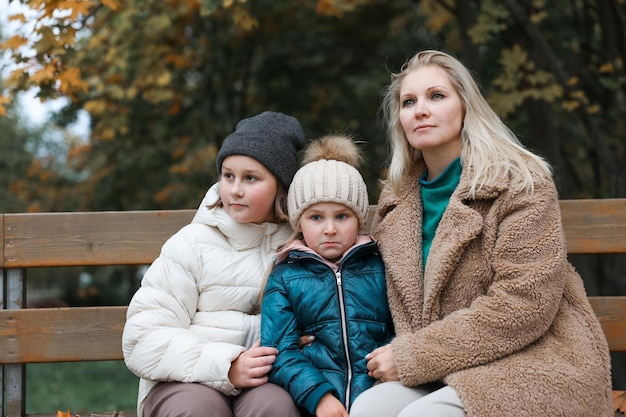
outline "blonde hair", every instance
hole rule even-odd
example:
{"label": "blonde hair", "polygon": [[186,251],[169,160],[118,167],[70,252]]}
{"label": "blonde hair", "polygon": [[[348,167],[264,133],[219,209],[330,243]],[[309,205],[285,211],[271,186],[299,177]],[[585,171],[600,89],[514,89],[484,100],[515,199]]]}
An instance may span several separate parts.
{"label": "blonde hair", "polygon": [[[263,276],[258,299],[258,303],[259,309],[262,302],[266,285],[268,280],[276,265],[276,259],[273,260],[268,266],[265,270]],[[304,240],[302,232],[294,230],[290,236],[285,243],[278,248],[277,252],[289,245],[297,240]],[[298,222],[298,230],[299,228],[299,220]]]}
{"label": "blonde hair", "polygon": [[409,145],[399,118],[400,108],[400,90],[403,81],[408,74],[426,66],[435,66],[444,70],[460,98],[465,114],[461,132],[462,142],[461,161],[463,165],[472,168],[470,182],[470,195],[474,196],[487,182],[501,174],[507,174],[512,180],[512,185],[514,189],[532,193],[534,189],[534,180],[544,178],[551,175],[551,168],[547,162],[524,147],[516,136],[502,121],[489,105],[468,69],[457,59],[441,51],[427,50],[418,53],[406,62],[399,73],[391,75],[391,82],[384,92],[381,110],[385,118],[391,149],[391,159],[387,174],[386,182],[397,193],[402,183],[409,178],[412,167],[422,160],[421,152]]}

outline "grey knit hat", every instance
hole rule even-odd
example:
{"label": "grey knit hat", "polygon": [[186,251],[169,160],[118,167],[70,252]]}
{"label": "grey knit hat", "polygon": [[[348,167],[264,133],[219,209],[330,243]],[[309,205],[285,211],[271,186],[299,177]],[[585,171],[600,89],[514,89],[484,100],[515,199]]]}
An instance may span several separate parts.
{"label": "grey knit hat", "polygon": [[369,206],[367,187],[359,171],[355,168],[360,160],[360,152],[350,137],[341,135],[327,135],[312,143],[307,149],[304,159],[305,164],[296,172],[288,192],[288,211],[290,223],[293,229],[297,230],[300,218],[305,210],[316,203],[331,202],[345,205],[353,211],[359,220],[359,227],[363,228],[365,223]]}
{"label": "grey knit hat", "polygon": [[294,117],[280,113],[267,111],[258,115],[241,120],[237,125],[235,131],[226,137],[216,157],[217,172],[220,176],[223,160],[227,157],[233,155],[242,155],[250,157],[258,161],[274,174],[280,182],[287,190],[298,167],[298,152],[306,143],[304,132],[300,122]]}

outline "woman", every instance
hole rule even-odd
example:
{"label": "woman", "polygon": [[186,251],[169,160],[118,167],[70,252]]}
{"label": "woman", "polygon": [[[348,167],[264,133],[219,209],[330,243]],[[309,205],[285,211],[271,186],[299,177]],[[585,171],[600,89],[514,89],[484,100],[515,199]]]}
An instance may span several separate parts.
{"label": "woman", "polygon": [[361,394],[352,407],[350,416],[466,416],[471,417],[612,416],[609,350],[601,328],[589,304],[581,279],[568,262],[557,194],[548,163],[524,148],[488,105],[468,70],[457,59],[438,51],[422,51],[407,62],[400,73],[393,76],[382,103],[392,148],[391,162],[379,203],[373,231],[386,264],[388,296],[397,336],[391,343],[368,354],[369,374],[383,382]]}

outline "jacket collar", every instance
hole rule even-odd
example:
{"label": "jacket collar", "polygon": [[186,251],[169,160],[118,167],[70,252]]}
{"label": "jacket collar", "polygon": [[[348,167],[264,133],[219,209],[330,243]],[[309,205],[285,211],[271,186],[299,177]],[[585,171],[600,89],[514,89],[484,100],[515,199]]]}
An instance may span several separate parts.
{"label": "jacket collar", "polygon": [[297,239],[288,244],[284,247],[280,249],[276,256],[275,262],[279,263],[288,258],[293,251],[311,254],[330,267],[335,273],[339,268],[339,266],[354,249],[375,241],[368,235],[358,235],[355,244],[347,250],[345,251],[340,260],[336,262],[332,262],[324,258],[312,249],[304,244],[302,240]]}
{"label": "jacket collar", "polygon": [[464,166],[459,184],[451,197],[434,239],[425,271],[421,254],[422,238],[420,225],[422,221],[422,202],[419,185],[419,177],[427,170],[422,161],[411,170],[407,180],[396,193],[388,189],[383,190],[380,197],[374,235],[378,239],[384,258],[392,260],[386,264],[401,297],[405,298],[404,304],[417,307],[422,314],[414,316],[423,325],[439,317],[439,299],[441,291],[454,271],[462,251],[483,229],[483,216],[468,203],[474,201],[494,199],[508,188],[508,179],[502,174],[497,175],[489,181],[472,197],[469,192],[472,168]]}
{"label": "jacket collar", "polygon": [[[509,180],[502,171],[498,173],[487,181],[480,190],[476,192],[474,197],[470,196],[471,177],[473,174],[473,168],[463,165],[460,182],[452,197],[461,201],[491,199],[496,197],[503,192],[508,189]],[[415,201],[414,197],[419,195],[419,179],[426,171],[426,166],[421,159],[409,172],[407,176],[408,180],[401,184],[398,193],[394,193],[390,190],[386,189],[382,192],[378,205],[379,209],[387,210],[399,204],[403,201]]]}
{"label": "jacket collar", "polygon": [[231,218],[223,208],[217,207],[210,210],[207,207],[219,199],[218,184],[214,184],[207,192],[194,217],[191,223],[197,223],[215,227],[223,234],[233,248],[237,250],[244,250],[259,246],[263,246],[268,251],[276,251],[289,237],[292,233],[292,230],[288,223],[279,224],[267,222],[262,224],[244,223],[238,223]]}

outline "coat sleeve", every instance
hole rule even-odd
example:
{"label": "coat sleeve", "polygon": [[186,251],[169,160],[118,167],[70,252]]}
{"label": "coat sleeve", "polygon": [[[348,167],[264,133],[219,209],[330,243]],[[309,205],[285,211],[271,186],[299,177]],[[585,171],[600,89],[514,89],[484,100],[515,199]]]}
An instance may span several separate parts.
{"label": "coat sleeve", "polygon": [[[413,333],[406,333],[393,340],[392,347],[396,363],[403,382],[411,386],[442,379],[456,371],[489,363],[522,350],[539,339],[547,332],[558,310],[569,269],[567,265],[565,244],[556,192],[550,184],[538,187],[534,194],[509,196],[493,206],[480,235],[482,240],[480,249],[471,249],[471,257],[459,260],[459,265],[450,279],[462,279],[469,287],[479,279],[467,265],[474,262],[475,270],[490,275],[490,283],[484,294],[476,296],[468,306],[452,312]],[[460,277],[459,270],[465,271]]]}
{"label": "coat sleeve", "polygon": [[312,362],[308,360],[299,348],[299,331],[295,315],[287,296],[283,283],[279,277],[272,273],[268,279],[264,294],[262,305],[261,345],[266,346],[276,347],[279,352],[270,373],[270,381],[282,387],[288,391],[298,406],[305,408],[311,415],[315,415],[316,408],[323,395],[330,392],[338,396],[334,389]]}
{"label": "coat sleeve", "polygon": [[229,382],[228,373],[232,361],[244,350],[242,346],[212,341],[190,330],[193,315],[196,313],[199,295],[195,277],[202,273],[202,262],[194,247],[185,236],[183,229],[165,243],[159,256],[144,275],[141,286],[130,302],[122,339],[123,354],[127,367],[138,376],[144,379],[155,381],[173,381],[202,383],[227,395],[236,394],[238,390]]}

